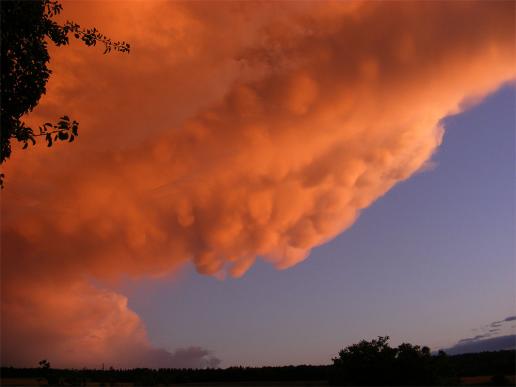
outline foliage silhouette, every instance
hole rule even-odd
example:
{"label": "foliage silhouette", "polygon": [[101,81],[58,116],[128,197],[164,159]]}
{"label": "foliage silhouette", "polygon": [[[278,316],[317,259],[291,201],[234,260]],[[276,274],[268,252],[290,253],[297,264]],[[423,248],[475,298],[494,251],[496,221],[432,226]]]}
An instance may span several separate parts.
{"label": "foliage silhouette", "polygon": [[334,370],[331,380],[332,384],[345,385],[436,385],[441,384],[451,376],[450,369],[446,365],[446,353],[440,352],[438,356],[432,357],[429,347],[422,347],[408,343],[404,343],[395,348],[390,347],[388,343],[389,336],[381,336],[371,341],[362,340],[358,343],[347,347],[339,352],[339,357],[333,358]]}
{"label": "foliage silhouette", "polygon": [[51,365],[50,366],[50,362],[49,362],[45,359],[40,361],[38,362],[40,363],[38,363],[41,369],[46,370],[50,369]]}
{"label": "foliage silhouette", "polygon": [[56,372],[51,368],[51,366],[50,362],[45,359],[44,359],[38,362],[41,372],[41,377],[42,377],[47,380],[47,384],[50,385],[58,385],[59,383],[59,379]]}
{"label": "foliage silhouette", "polygon": [[[113,51],[130,52],[130,45],[125,42],[114,41],[99,32],[96,28],[84,29],[74,22],[68,21],[62,26],[52,19],[62,11],[62,5],[56,0],[37,0],[29,1],[1,1],[1,77],[0,81],[1,91],[1,133],[0,164],[11,156],[11,141],[22,142],[25,150],[30,144],[35,145],[37,137],[44,137],[49,147],[56,141],[65,141],[72,142],[78,134],[78,123],[64,114],[55,124],[48,122],[44,123],[36,130],[26,125],[22,120],[23,115],[33,110],[46,90],[46,85],[51,72],[48,66],[50,58],[48,51],[48,41],[59,46],[69,45],[69,35],[89,46],[94,46],[98,43],[103,44],[105,54]],[[4,176],[0,175],[0,183]]]}

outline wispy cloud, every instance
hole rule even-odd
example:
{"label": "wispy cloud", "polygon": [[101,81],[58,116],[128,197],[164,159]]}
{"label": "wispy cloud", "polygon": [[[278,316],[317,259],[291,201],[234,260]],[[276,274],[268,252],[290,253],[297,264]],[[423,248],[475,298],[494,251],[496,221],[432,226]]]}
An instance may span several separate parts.
{"label": "wispy cloud", "polygon": [[505,318],[505,319],[497,321],[494,321],[487,326],[494,328],[498,328],[504,324],[506,322],[516,321],[516,316],[509,316]]}

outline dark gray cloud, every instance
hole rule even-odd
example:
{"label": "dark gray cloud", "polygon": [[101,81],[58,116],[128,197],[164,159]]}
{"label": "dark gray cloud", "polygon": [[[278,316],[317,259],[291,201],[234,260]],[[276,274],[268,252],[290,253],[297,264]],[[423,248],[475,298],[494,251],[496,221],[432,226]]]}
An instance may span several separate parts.
{"label": "dark gray cloud", "polygon": [[453,346],[443,350],[449,354],[453,354],[473,352],[490,351],[494,351],[504,349],[516,349],[515,340],[516,335],[511,335],[499,336],[500,332],[505,331],[505,327],[508,325],[507,322],[516,321],[516,315],[512,315],[500,320],[492,322],[480,328],[471,329],[474,333],[480,331],[480,333],[474,336],[461,339]]}
{"label": "dark gray cloud", "polygon": [[457,344],[464,343],[475,341],[489,337],[491,335],[488,333],[485,334],[477,335],[473,337],[462,339],[457,342],[459,343]]}
{"label": "dark gray cloud", "polygon": [[448,355],[452,355],[466,353],[470,353],[488,351],[494,351],[512,349],[516,349],[516,335],[507,335],[505,336],[501,336],[483,339],[468,339],[459,341],[457,344],[449,348],[443,349]]}
{"label": "dark gray cloud", "polygon": [[512,315],[514,316],[509,316],[502,320],[492,322],[492,323],[487,326],[491,327],[499,327],[505,322],[516,321],[516,315]]}

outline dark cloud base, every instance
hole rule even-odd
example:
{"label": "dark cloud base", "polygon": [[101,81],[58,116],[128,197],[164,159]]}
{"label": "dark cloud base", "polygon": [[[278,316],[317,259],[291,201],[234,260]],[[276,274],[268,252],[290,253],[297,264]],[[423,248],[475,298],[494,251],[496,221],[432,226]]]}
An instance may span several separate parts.
{"label": "dark cloud base", "polygon": [[448,355],[454,355],[466,353],[472,353],[488,351],[492,351],[507,350],[516,349],[516,335],[506,335],[491,338],[476,340],[465,341],[467,342],[462,341],[453,346],[449,348],[443,349]]}

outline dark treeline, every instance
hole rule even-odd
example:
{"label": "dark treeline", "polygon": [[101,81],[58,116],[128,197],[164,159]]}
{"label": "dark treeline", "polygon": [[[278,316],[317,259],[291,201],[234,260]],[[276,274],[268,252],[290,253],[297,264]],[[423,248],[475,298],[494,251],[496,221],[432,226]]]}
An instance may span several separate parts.
{"label": "dark treeline", "polygon": [[[283,381],[320,381],[336,385],[354,384],[359,385],[373,385],[378,384],[389,385],[403,385],[406,379],[386,381],[350,380],[341,379],[342,370],[334,361],[334,365],[318,366],[305,365],[295,366],[269,367],[231,367],[223,369],[120,369],[98,370],[87,369],[77,370],[44,368],[21,368],[5,367],[1,368],[1,378],[29,378],[46,380],[50,385],[62,385],[77,386],[84,385],[88,382],[94,382],[109,386],[115,386],[120,383],[133,383],[140,386],[167,385],[189,383],[213,383]],[[501,377],[515,374],[516,351],[497,351],[449,356],[437,355],[431,356],[432,361],[439,361],[439,367],[445,367],[444,374],[445,378],[424,384],[459,384],[460,377],[469,376],[494,376],[492,384],[508,384],[508,380]],[[410,367],[404,370],[409,377],[415,372],[426,372],[413,363]],[[377,369],[361,368],[360,373],[380,375]]]}
{"label": "dark treeline", "polygon": [[504,350],[502,351],[490,352],[472,353],[450,356],[449,357],[450,366],[457,375],[464,376],[495,375],[516,375],[516,350]]}
{"label": "dark treeline", "polygon": [[60,383],[64,385],[80,385],[86,381],[104,383],[108,385],[116,383],[133,383],[137,385],[147,386],[162,384],[195,383],[202,382],[235,382],[258,381],[281,381],[304,380],[326,380],[330,366],[317,366],[301,365],[299,366],[267,367],[236,367],[209,369],[150,369],[142,368],[136,369],[84,370],[67,370],[55,369],[43,370],[39,368],[26,369],[14,368],[1,368],[1,374],[3,378],[41,378],[46,379],[52,384]]}

